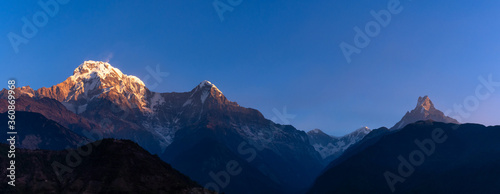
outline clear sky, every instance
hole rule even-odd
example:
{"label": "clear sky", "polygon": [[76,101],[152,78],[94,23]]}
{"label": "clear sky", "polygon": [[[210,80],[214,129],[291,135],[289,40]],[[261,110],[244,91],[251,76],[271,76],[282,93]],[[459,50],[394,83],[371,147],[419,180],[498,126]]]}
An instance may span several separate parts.
{"label": "clear sky", "polygon": [[[0,56],[2,67],[0,75],[3,79],[16,78],[20,85],[29,85],[33,88],[49,87],[65,80],[79,64],[86,60],[108,61],[123,72],[141,78],[148,75],[147,66],[170,73],[154,91],[161,92],[187,92],[204,80],[210,80],[231,100],[243,106],[259,109],[268,119],[277,117],[274,109],[282,113],[284,106],[292,117],[286,119],[298,129],[308,131],[317,127],[332,135],[343,135],[362,126],[373,128],[384,126],[391,127],[409,110],[413,109],[419,96],[429,95],[438,109],[445,111],[468,100],[470,116],[459,121],[481,123],[489,125],[500,124],[500,87],[482,88],[480,95],[493,91],[488,97],[477,101],[478,106],[471,108],[477,98],[476,89],[482,82],[477,78],[492,75],[492,80],[500,82],[500,1],[400,1],[400,12],[391,14],[391,20],[370,38],[370,42],[357,53],[352,54],[348,63],[339,46],[342,41],[354,46],[355,26],[364,31],[366,25],[375,20],[370,11],[388,10],[388,0],[333,1],[329,0],[307,1],[292,0],[258,1],[243,0],[238,6],[238,1],[220,0],[220,9],[233,9],[224,13],[222,22],[211,0],[197,1],[79,1],[73,0],[59,7],[58,12],[48,16],[44,25],[43,9],[36,1],[21,0],[17,1],[1,1]],[[23,18],[32,23],[34,14],[38,20],[37,33],[28,31],[23,35]],[[19,45],[17,54],[9,39],[9,32],[27,39]]]}

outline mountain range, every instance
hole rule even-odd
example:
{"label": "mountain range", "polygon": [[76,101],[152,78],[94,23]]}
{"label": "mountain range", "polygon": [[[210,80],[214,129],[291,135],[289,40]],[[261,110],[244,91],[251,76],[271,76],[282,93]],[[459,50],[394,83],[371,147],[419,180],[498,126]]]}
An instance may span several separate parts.
{"label": "mountain range", "polygon": [[[65,153],[64,149],[73,149],[102,138],[127,139],[137,143],[138,147],[125,140],[106,140],[108,146],[114,147],[109,151],[126,154],[117,149],[132,149],[144,155],[151,154],[193,180],[197,184],[186,184],[190,187],[203,187],[217,192],[234,193],[298,193],[331,191],[327,181],[339,178],[330,176],[330,172],[382,142],[391,134],[399,134],[416,122],[427,121],[458,124],[458,121],[446,116],[435,108],[429,97],[420,97],[414,110],[410,111],[391,129],[383,128],[372,130],[367,127],[360,128],[342,137],[331,136],[318,129],[305,132],[297,129],[290,125],[282,125],[265,118],[258,110],[243,107],[225,97],[221,90],[209,81],[203,81],[189,92],[180,92],[162,93],[150,91],[141,80],[134,76],[124,74],[118,69],[105,62],[93,61],[85,61],[74,70],[72,75],[63,82],[48,88],[44,87],[34,90],[28,86],[16,88],[16,110],[20,116],[19,120],[26,129],[19,136],[18,147],[29,149],[44,149],[40,151],[21,151],[32,157],[61,157]],[[7,102],[7,89],[0,91],[0,112],[6,112]],[[60,185],[49,188],[60,191],[71,185]],[[88,185],[94,179],[80,179],[81,184]],[[48,163],[36,164],[33,170],[49,165]],[[92,187],[77,186],[79,192]],[[353,176],[363,172],[352,169]],[[84,169],[88,171],[94,163],[90,163]],[[129,191],[139,191],[135,185]],[[104,179],[101,183],[113,184]],[[165,164],[157,162],[151,166]],[[72,175],[75,181],[79,175]],[[346,189],[337,191],[358,191]],[[94,175],[80,174],[86,177]],[[97,161],[100,156],[91,160]],[[112,189],[104,191],[116,191]]]}
{"label": "mountain range", "polygon": [[[212,185],[214,190],[228,192],[287,192],[307,189],[324,165],[321,157],[310,144],[306,133],[288,125],[279,125],[267,119],[257,110],[240,106],[235,102],[229,101],[217,87],[208,81],[204,81],[190,91],[182,93],[159,93],[150,91],[138,78],[123,73],[108,63],[93,61],[86,61],[75,69],[72,75],[63,82],[49,88],[32,89],[28,86],[15,89],[19,95],[18,111],[37,112],[84,137],[91,131],[101,138],[130,139],[154,154],[158,154],[163,160],[168,162],[174,167],[203,185]],[[214,179],[212,175],[225,169],[228,162],[237,161],[240,166],[245,167],[241,174],[232,178],[229,185]],[[0,98],[5,99],[0,103],[6,103],[7,90],[0,91]],[[262,187],[245,184],[249,182],[262,182]]]}

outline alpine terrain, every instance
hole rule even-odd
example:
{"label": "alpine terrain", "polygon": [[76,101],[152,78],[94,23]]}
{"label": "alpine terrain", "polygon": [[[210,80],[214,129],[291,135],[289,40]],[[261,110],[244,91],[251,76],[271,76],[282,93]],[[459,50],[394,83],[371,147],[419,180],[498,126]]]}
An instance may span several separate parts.
{"label": "alpine terrain", "polygon": [[[63,82],[48,88],[32,89],[28,86],[17,88],[20,111],[37,112],[47,118],[58,122],[62,127],[70,129],[80,136],[93,140],[104,138],[130,139],[170,164],[202,185],[217,191],[233,193],[277,193],[305,191],[324,166],[322,157],[309,142],[308,134],[289,125],[279,125],[267,119],[257,110],[240,106],[235,102],[229,101],[215,85],[205,80],[188,92],[157,93],[149,90],[141,80],[134,76],[124,74],[118,69],[105,62],[93,61],[85,61],[74,70],[72,75]],[[1,103],[6,103],[5,99],[7,95],[5,89],[0,92]],[[235,172],[227,173],[227,165],[234,166]],[[248,184],[249,182],[258,183],[258,186]]]}
{"label": "alpine terrain", "polygon": [[315,129],[308,132],[307,133],[310,143],[314,148],[317,152],[319,152],[326,165],[332,161],[337,158],[348,148],[361,140],[372,131],[367,127],[362,128],[358,129],[351,133],[340,137],[336,137],[328,135],[319,129]]}

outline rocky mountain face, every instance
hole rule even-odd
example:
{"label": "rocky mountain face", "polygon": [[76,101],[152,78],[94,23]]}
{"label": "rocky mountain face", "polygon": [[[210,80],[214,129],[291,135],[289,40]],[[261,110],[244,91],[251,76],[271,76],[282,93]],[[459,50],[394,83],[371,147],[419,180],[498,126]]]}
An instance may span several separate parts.
{"label": "rocky mountain face", "polygon": [[[80,134],[84,131],[89,131],[92,129],[100,129],[100,125],[92,121],[78,115],[68,110],[58,101],[53,99],[47,98],[34,98],[27,96],[21,96],[16,98],[16,111],[35,112],[41,114],[48,119],[56,122],[64,127],[69,129],[78,134]],[[0,91],[0,112],[3,113],[7,111],[8,103],[5,95],[7,90],[3,89],[5,90]],[[14,90],[18,95],[20,92],[20,88]]]}
{"label": "rocky mountain face", "polygon": [[[82,147],[78,150],[74,149],[59,151],[16,149],[16,187],[5,184],[0,185],[0,190],[6,193],[168,193],[191,194],[203,194],[216,193],[205,189],[161,160],[157,156],[152,155],[135,143],[128,140],[105,139]],[[61,166],[54,168],[54,162],[58,162],[65,166],[66,157],[71,153],[88,150],[88,145],[92,146],[90,154],[84,157],[76,168],[70,168],[71,172],[63,171]],[[0,143],[0,165],[7,166],[10,159],[7,159],[8,145]],[[0,175],[3,182],[7,182],[6,170],[2,170]],[[55,169],[61,173],[61,179],[57,177]]]}
{"label": "rocky mountain face", "polygon": [[[196,122],[211,109],[228,112],[226,113],[240,112],[250,117],[262,115],[258,111],[241,107],[237,103],[229,101],[216,86],[208,81],[202,82],[191,91],[182,93],[158,93],[149,91],[139,79],[133,76],[123,74],[119,69],[113,67],[108,63],[93,61],[86,61],[74,70],[73,74],[63,82],[49,88],[32,89],[28,86],[18,88],[14,91],[19,95],[17,110],[39,112],[69,128],[73,125],[83,125],[78,127],[78,131],[98,128],[104,137],[130,138],[155,153],[161,153],[173,141],[176,131],[188,124]],[[7,90],[3,89],[0,93],[1,103],[6,103]]]}
{"label": "rocky mountain face", "polygon": [[[163,159],[204,186],[218,187],[218,191],[241,193],[282,193],[306,189],[323,167],[322,158],[310,144],[307,134],[291,126],[279,125],[267,119],[257,110],[240,106],[235,102],[229,101],[217,87],[208,81],[203,81],[189,92],[175,93],[160,93],[149,91],[140,80],[133,76],[125,75],[119,70],[104,62],[86,61],[74,70],[73,75],[61,83],[51,87],[34,90],[28,87],[17,88],[21,110],[39,112],[48,118],[52,119],[71,129],[83,131],[96,130],[104,137],[133,140],[149,151],[158,155]],[[227,168],[228,163],[233,164],[235,160],[245,170],[236,176],[231,176],[230,184],[225,184],[211,175]],[[0,98],[6,98],[6,89],[0,92]],[[248,183],[262,183],[258,186],[248,184]]]}
{"label": "rocky mountain face", "polygon": [[[44,116],[42,114],[30,112],[16,111],[16,127],[19,131],[17,135],[15,135],[16,143],[16,147],[30,149],[39,149],[62,150],[68,148],[75,148],[79,145],[86,143],[88,143],[88,139],[77,134],[54,121],[48,119]],[[9,120],[5,112],[0,114],[0,122],[5,123]],[[5,133],[0,134],[1,142],[6,143],[10,136]]]}
{"label": "rocky mountain face", "polygon": [[500,126],[487,127],[475,124],[464,124],[460,125],[435,122],[428,120],[410,124],[400,130],[390,131],[386,129],[375,130],[369,134],[379,131],[370,138],[366,137],[363,141],[349,149],[342,157],[334,161],[317,179],[308,193],[438,193],[500,193],[500,164],[500,143],[498,139],[500,135]]}
{"label": "rocky mountain face", "polygon": [[[204,185],[209,185],[217,182],[218,191],[232,193],[283,193],[305,189],[312,181],[322,168],[320,156],[309,144],[306,133],[298,130],[291,126],[278,125],[267,119],[258,110],[242,107],[234,102],[229,101],[216,86],[205,80],[190,92],[176,95],[185,95],[180,102],[169,101],[158,106],[159,113],[177,118],[181,126],[177,128],[172,144],[168,146],[160,157],[181,171]],[[235,160],[242,168],[241,173],[230,177],[230,183],[226,185],[210,174],[222,172],[226,169],[226,165]],[[158,120],[151,123],[162,123]],[[251,182],[260,184],[247,184]]]}
{"label": "rocky mountain face", "polygon": [[362,128],[358,129],[351,133],[341,137],[336,137],[328,135],[319,129],[315,129],[308,132],[307,133],[309,140],[309,142],[314,148],[321,156],[325,163],[328,164],[332,161],[337,158],[346,150],[351,146],[363,139],[367,134],[372,131],[367,127]]}
{"label": "rocky mountain face", "polygon": [[392,130],[400,129],[404,127],[409,124],[419,121],[424,120],[431,120],[439,122],[452,123],[458,124],[459,122],[452,118],[447,116],[441,111],[435,108],[434,105],[428,96],[419,97],[416,107],[411,111],[406,113],[400,121],[390,128]]}

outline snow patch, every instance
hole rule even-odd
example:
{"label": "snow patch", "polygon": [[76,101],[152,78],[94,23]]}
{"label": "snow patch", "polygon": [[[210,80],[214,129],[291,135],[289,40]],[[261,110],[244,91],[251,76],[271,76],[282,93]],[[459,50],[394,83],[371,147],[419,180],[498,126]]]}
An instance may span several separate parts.
{"label": "snow patch", "polygon": [[64,101],[60,103],[68,110],[74,113],[76,113],[76,109],[74,105],[72,103],[66,102],[64,102]]}
{"label": "snow patch", "polygon": [[161,95],[160,93],[154,93],[154,94],[150,101],[150,109],[152,110],[159,105],[163,104],[165,101],[165,100]]}
{"label": "snow patch", "polygon": [[160,145],[161,151],[162,152],[164,152],[167,147],[174,141],[175,133],[177,132],[178,128],[179,127],[174,126],[166,127],[171,123],[169,122],[165,123],[167,126],[161,125],[153,125],[149,122],[145,122],[141,124],[151,132],[158,141]]}
{"label": "snow patch", "polygon": [[192,103],[192,99],[188,99],[183,105],[183,107],[188,106],[186,105],[191,105]]}
{"label": "snow patch", "polygon": [[[335,137],[331,136],[333,139],[327,139],[328,143],[318,143],[320,142],[324,142],[324,140],[320,140],[319,142],[314,142],[314,137],[310,143],[314,148],[321,156],[324,159],[333,155],[338,156],[341,154],[351,146],[363,139],[371,130],[367,127],[362,127],[349,134],[345,135],[341,137]],[[309,133],[310,137],[317,133],[315,132],[320,130],[311,130],[314,134]]]}
{"label": "snow patch", "polygon": [[399,124],[398,128],[402,128],[405,123],[403,120],[400,125]]}
{"label": "snow patch", "polygon": [[209,94],[209,91],[203,91],[201,97],[200,96],[203,105],[204,102],[207,98]]}
{"label": "snow patch", "polygon": [[88,104],[83,104],[85,105],[78,106],[76,112],[76,114],[79,114],[85,112],[87,108]]}
{"label": "snow patch", "polygon": [[327,145],[315,144],[313,145],[314,149],[318,152],[323,159],[327,158],[327,157],[332,155],[340,151],[340,148],[332,144],[333,143],[328,143]]}

